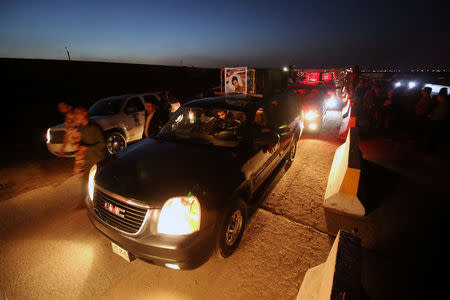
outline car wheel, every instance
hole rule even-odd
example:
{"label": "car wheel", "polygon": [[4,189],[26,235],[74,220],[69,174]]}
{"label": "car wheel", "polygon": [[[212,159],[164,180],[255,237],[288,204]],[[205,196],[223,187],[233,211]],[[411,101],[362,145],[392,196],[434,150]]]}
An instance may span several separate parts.
{"label": "car wheel", "polygon": [[217,253],[220,258],[225,258],[231,255],[237,248],[239,244],[243,234],[246,223],[246,215],[247,211],[246,204],[240,199],[224,216],[223,220],[219,225],[219,232],[217,240],[217,248],[216,246]]}
{"label": "car wheel", "polygon": [[109,155],[112,155],[125,148],[126,146],[126,142],[125,138],[121,133],[117,132],[112,132],[106,135],[106,145],[107,151]]}
{"label": "car wheel", "polygon": [[295,138],[286,157],[286,169],[290,167],[295,158],[297,150],[297,146],[298,140],[296,139]]}

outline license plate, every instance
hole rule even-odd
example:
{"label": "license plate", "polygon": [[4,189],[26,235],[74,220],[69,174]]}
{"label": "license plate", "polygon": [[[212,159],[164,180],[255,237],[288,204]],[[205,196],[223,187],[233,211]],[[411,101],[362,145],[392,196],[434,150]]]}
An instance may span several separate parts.
{"label": "license plate", "polygon": [[112,242],[111,243],[113,252],[120,256],[129,262],[133,261],[132,260],[131,256],[128,251],[122,248],[116,244]]}

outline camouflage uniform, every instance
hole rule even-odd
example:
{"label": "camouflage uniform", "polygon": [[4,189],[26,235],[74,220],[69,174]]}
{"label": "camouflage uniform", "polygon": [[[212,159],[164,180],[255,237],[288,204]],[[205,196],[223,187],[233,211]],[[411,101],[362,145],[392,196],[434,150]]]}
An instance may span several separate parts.
{"label": "camouflage uniform", "polygon": [[74,168],[73,171],[75,175],[82,176],[83,172],[84,164],[84,156],[79,153],[78,148],[80,144],[81,140],[81,134],[79,130],[80,126],[79,122],[75,117],[73,113],[66,114],[65,124],[65,128],[66,132],[64,138],[65,144],[70,144],[73,146],[75,154]]}

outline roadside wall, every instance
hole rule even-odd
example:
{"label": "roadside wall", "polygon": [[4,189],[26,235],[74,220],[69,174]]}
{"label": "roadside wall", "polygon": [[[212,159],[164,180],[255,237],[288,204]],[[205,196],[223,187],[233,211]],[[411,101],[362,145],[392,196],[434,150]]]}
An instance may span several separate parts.
{"label": "roadside wall", "polygon": [[361,295],[361,243],[360,239],[345,231],[340,230],[336,237],[327,259],[324,263],[309,269],[306,273],[296,299],[299,300],[323,300],[360,299]]}
{"label": "roadside wall", "polygon": [[361,217],[365,215],[365,208],[361,203],[357,196],[361,169],[361,162],[362,156],[358,146],[358,137],[356,128],[351,128],[348,132],[346,141],[336,150],[329,176],[323,204],[326,209],[335,212],[356,217]]}

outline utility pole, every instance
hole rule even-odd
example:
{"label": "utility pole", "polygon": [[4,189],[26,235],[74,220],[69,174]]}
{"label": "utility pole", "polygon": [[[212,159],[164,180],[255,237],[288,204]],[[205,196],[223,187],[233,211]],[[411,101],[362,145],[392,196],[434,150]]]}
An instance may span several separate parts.
{"label": "utility pole", "polygon": [[68,58],[69,61],[71,61],[70,54],[68,49],[66,45],[65,48]]}

